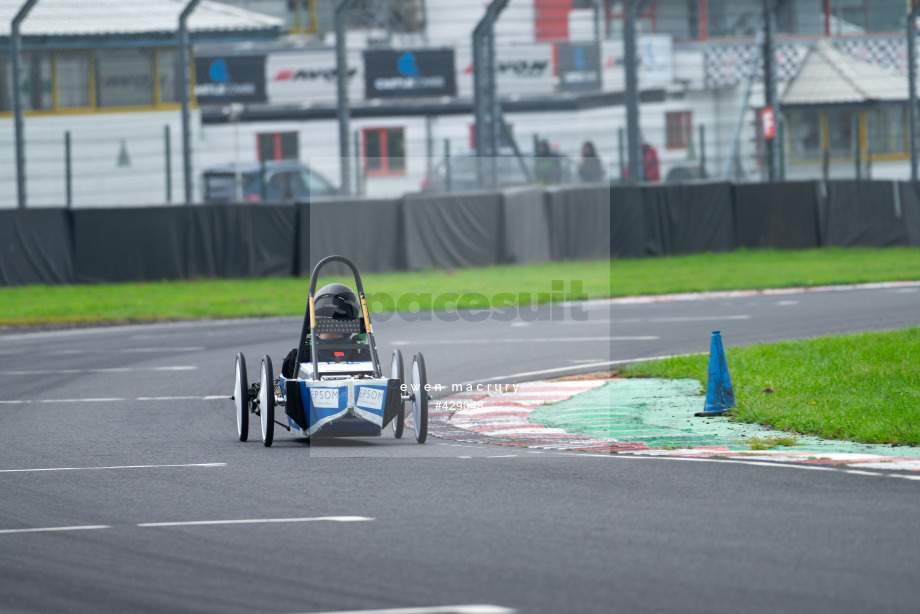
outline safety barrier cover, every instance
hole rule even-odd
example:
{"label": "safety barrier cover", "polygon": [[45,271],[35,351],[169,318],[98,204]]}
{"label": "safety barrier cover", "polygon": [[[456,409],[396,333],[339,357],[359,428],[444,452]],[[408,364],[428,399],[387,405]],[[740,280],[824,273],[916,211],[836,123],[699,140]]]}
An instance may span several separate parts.
{"label": "safety barrier cover", "polygon": [[734,247],[802,249],[825,245],[848,246],[920,245],[920,185],[907,182],[845,181],[735,185],[724,183],[641,186],[527,188],[443,195],[410,195],[403,199],[319,201],[308,204],[272,204],[165,206],[141,208],[0,210],[0,285],[113,282],[192,278],[220,278],[307,275],[319,258],[336,252],[351,257],[364,272],[486,266],[507,262],[522,263],[552,260],[657,255],[729,250]]}
{"label": "safety barrier cover", "polygon": [[708,182],[704,183],[643,186],[643,193],[647,252],[651,255],[683,254],[710,251],[727,251],[734,248],[731,183],[723,182]]}
{"label": "safety barrier cover", "polygon": [[214,205],[188,207],[188,278],[235,278],[285,276],[293,274],[293,261],[295,246],[295,205],[269,204],[258,204]]}
{"label": "safety barrier cover", "polygon": [[902,182],[898,184],[901,209],[903,213],[905,227],[909,245],[914,246],[920,246],[920,183],[906,182]]}
{"label": "safety barrier cover", "polygon": [[540,263],[550,261],[552,256],[550,249],[550,227],[547,210],[543,205],[544,195],[542,188],[522,187],[520,188],[509,188],[502,191],[504,223],[504,261],[510,263]]}
{"label": "safety barrier cover", "polygon": [[0,286],[10,286],[40,284],[62,284],[73,283],[74,275],[70,221],[67,211],[62,209],[43,209],[21,210],[0,210]]}
{"label": "safety barrier cover", "polygon": [[610,241],[610,257],[642,257],[646,255],[646,248],[645,239],[646,235],[645,220],[643,209],[643,193],[639,187],[631,186],[611,186],[609,192],[610,211],[609,215]]}
{"label": "safety barrier cover", "polygon": [[736,246],[750,248],[807,249],[819,247],[820,237],[818,219],[819,185],[815,180],[759,184],[738,184],[734,186],[734,233]]}
{"label": "safety barrier cover", "polygon": [[897,246],[908,245],[908,236],[896,182],[890,181],[833,180],[826,183],[826,198],[823,204],[825,220],[823,242],[824,246],[849,247],[861,246],[874,247]]}
{"label": "safety barrier cover", "polygon": [[[345,256],[354,262],[361,272],[386,272],[404,269],[404,255],[401,216],[401,200],[375,200],[329,200],[300,205],[300,228],[299,271],[301,275],[309,275],[316,263],[324,257],[334,254]],[[348,268],[339,263],[330,263],[327,274],[349,274]]]}
{"label": "safety barrier cover", "polygon": [[489,192],[469,192],[458,194],[432,196],[426,195],[408,195],[403,202],[403,223],[405,236],[407,265],[409,270],[419,270],[429,268],[445,269],[494,265],[502,260],[503,219],[501,194]]}
{"label": "safety barrier cover", "polygon": [[86,283],[164,280],[185,278],[184,264],[186,257],[186,207],[170,207],[74,209],[71,213],[73,221],[74,269],[76,281]]}
{"label": "safety barrier cover", "polygon": [[605,258],[610,255],[610,189],[606,186],[589,186],[548,188],[545,193],[546,205],[550,222],[551,253],[554,260]]}

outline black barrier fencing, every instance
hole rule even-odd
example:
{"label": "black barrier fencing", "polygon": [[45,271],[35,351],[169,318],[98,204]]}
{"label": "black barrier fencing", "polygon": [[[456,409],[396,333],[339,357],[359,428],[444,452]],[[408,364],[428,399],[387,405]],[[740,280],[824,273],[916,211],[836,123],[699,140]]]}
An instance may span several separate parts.
{"label": "black barrier fencing", "polygon": [[39,209],[31,210],[13,209],[0,211],[0,285],[9,286],[40,284],[67,284],[75,281],[73,240],[71,217],[65,209]]}
{"label": "black barrier fencing", "polygon": [[733,205],[731,184],[723,182],[696,184],[671,184],[643,189],[643,206],[645,225],[646,250],[649,255],[685,254],[709,251],[729,251],[735,248],[733,228]]}
{"label": "black barrier fencing", "polygon": [[0,286],[308,275],[319,258],[334,253],[346,254],[365,272],[455,268],[582,259],[658,256],[749,248],[803,249],[830,246],[920,246],[920,183],[841,180],[751,184],[716,182],[675,185],[623,186],[591,185],[429,195],[409,195],[401,199],[341,200],[294,204],[214,205],[136,208],[0,210]]}

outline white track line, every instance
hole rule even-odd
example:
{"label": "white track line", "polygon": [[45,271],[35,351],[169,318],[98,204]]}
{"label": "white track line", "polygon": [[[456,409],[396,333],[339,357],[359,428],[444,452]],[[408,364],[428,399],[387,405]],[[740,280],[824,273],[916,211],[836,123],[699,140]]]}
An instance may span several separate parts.
{"label": "white track line", "polygon": [[595,324],[599,325],[608,324],[634,324],[646,322],[651,323],[672,323],[706,321],[741,320],[749,320],[753,316],[741,314],[739,315],[713,316],[685,316],[663,317],[650,317],[646,318],[638,317],[607,319],[573,320],[549,321],[548,324],[559,325],[587,325]]}
{"label": "white track line", "polygon": [[[321,521],[338,522],[342,523],[372,521],[376,519],[370,517],[354,516],[329,516],[327,517],[285,518],[251,519],[203,521],[144,523],[132,525],[122,525],[140,528],[156,528],[167,527],[227,525],[238,524],[296,523]],[[80,526],[45,527],[14,529],[0,529],[0,534],[38,533],[45,532],[58,532],[88,530],[96,530],[117,528],[113,525],[84,525]]]}
{"label": "white track line", "polygon": [[90,530],[108,529],[113,527],[107,525],[86,525],[82,526],[47,527],[42,528],[12,529],[0,530],[0,534],[34,533],[43,532],[56,532],[67,531]]}
{"label": "white track line", "polygon": [[200,401],[229,400],[230,396],[228,395],[189,396],[140,397],[133,398],[85,398],[63,399],[45,399],[33,400],[29,399],[11,400],[0,400],[0,405],[13,405],[39,403],[51,404],[58,403],[91,403],[114,402],[137,401]]}
{"label": "white track line", "polygon": [[189,347],[162,347],[140,348],[127,348],[116,350],[122,353],[153,353],[176,352],[192,352],[203,351],[207,348],[200,346],[193,346]]}
{"label": "white track line", "polygon": [[715,291],[692,293],[682,293],[662,295],[649,295],[603,299],[594,299],[578,303],[563,303],[564,306],[573,305],[589,306],[606,305],[639,304],[682,301],[695,301],[725,298],[736,298],[760,296],[773,296],[866,290],[900,290],[920,287],[920,281],[903,281],[901,282],[878,282],[844,285],[798,287],[755,290]]}
{"label": "white track line", "polygon": [[127,400],[126,398],[85,398],[83,399],[45,399],[37,400],[38,403],[68,403],[91,402],[95,403],[116,402],[123,402]]}
{"label": "white track line", "polygon": [[707,321],[738,320],[746,320],[751,319],[751,315],[727,315],[725,316],[700,316],[652,317],[643,320],[649,322],[662,323],[686,322]]}
{"label": "white track line", "polygon": [[[605,336],[575,337],[554,337],[532,338],[484,339],[433,340],[426,340],[425,345],[457,345],[490,344],[535,343],[574,342],[600,342],[623,341],[638,341],[659,340],[658,336],[647,335],[643,336],[617,336],[613,337]],[[396,341],[391,345],[398,346],[404,346],[416,342],[404,341]]]}
{"label": "white track line", "polygon": [[771,468],[790,469],[812,471],[828,471],[833,472],[868,476],[905,479],[915,481],[920,481],[920,475],[864,471],[831,466],[815,465],[779,461],[775,462],[747,461],[732,457],[716,458],[706,457],[702,458],[671,456],[655,456],[633,455],[627,452],[621,452],[614,454],[599,454],[570,452],[566,454],[570,456],[593,458],[613,458],[627,460],[640,460],[661,459],[671,461],[698,462],[707,463],[721,463]]}
{"label": "white track line", "polygon": [[39,472],[74,471],[110,470],[131,469],[168,468],[201,468],[224,467],[228,463],[200,463],[196,464],[163,464],[143,465],[121,466],[78,467],[31,468],[27,469],[0,469],[0,473],[16,473]]}
{"label": "white track line", "polygon": [[[462,385],[485,382],[505,380],[539,375],[568,372],[571,371],[595,368],[600,368],[622,364],[627,364],[671,358],[676,355],[664,355],[662,356],[640,357],[628,359],[615,360],[567,366],[542,370],[511,374],[473,381],[463,383]],[[694,354],[682,354],[681,356],[688,355]]]}
{"label": "white track line", "polygon": [[139,368],[124,367],[108,368],[66,369],[20,370],[22,371],[0,371],[0,375],[11,376],[41,375],[58,374],[108,373],[147,372],[164,372],[187,371],[196,370],[198,366],[192,366],[185,365],[181,366],[145,367]]}
{"label": "white track line", "polygon": [[436,606],[430,607],[363,610],[337,611],[333,611],[317,613],[312,614],[515,614],[516,610],[493,605],[481,604],[475,605]]}
{"label": "white track line", "polygon": [[236,524],[256,524],[279,523],[294,523],[324,521],[335,522],[362,522],[376,520],[372,517],[354,516],[328,516],[326,517],[284,518],[262,519],[213,520],[205,521],[170,522],[150,523],[142,523],[135,525],[138,527],[167,527],[190,526],[229,525]]}

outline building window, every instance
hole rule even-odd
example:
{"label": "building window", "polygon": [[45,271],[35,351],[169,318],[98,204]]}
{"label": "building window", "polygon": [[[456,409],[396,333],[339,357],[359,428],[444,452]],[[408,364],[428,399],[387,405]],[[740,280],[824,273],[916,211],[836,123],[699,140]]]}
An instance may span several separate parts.
{"label": "building window", "polygon": [[[52,63],[50,54],[35,52],[24,52],[22,56],[21,86],[23,109],[27,111],[50,109],[52,105]],[[11,54],[0,54],[0,111],[12,111],[15,105],[13,97],[13,71]]]}
{"label": "building window", "polygon": [[[622,39],[626,14],[626,10],[625,3],[621,0],[611,1],[605,2],[606,39]],[[636,27],[637,34],[648,34],[658,32],[657,23],[656,7],[655,3],[650,2],[646,2],[637,22]]]}
{"label": "building window", "polygon": [[97,92],[97,107],[117,107],[150,106],[154,105],[154,76],[153,55],[150,50],[142,49],[123,48],[116,50],[102,50],[95,52],[95,72]]}
{"label": "building window", "polygon": [[854,110],[830,110],[826,111],[827,137],[831,158],[849,158],[853,156],[855,149],[855,130],[858,112]]}
{"label": "building window", "polygon": [[372,128],[363,130],[363,150],[365,169],[367,176],[404,176],[406,171],[404,128]]}
{"label": "building window", "polygon": [[175,104],[180,103],[179,90],[179,81],[177,73],[177,69],[178,55],[176,49],[160,49],[156,51],[156,71],[159,83],[157,104]]}
{"label": "building window", "polygon": [[386,32],[409,33],[423,32],[425,27],[425,0],[401,0],[397,2],[380,2],[380,0],[357,0],[352,7],[349,16],[350,28],[359,29],[378,29]]}
{"label": "building window", "polygon": [[762,29],[761,20],[762,11],[758,4],[741,3],[730,0],[707,0],[707,24],[709,37],[743,37],[754,36]]}
{"label": "building window", "polygon": [[55,107],[68,109],[75,108],[85,108],[94,106],[93,96],[90,85],[92,65],[89,52],[59,52],[54,55],[56,91],[56,102]]}
{"label": "building window", "polygon": [[815,160],[822,158],[823,140],[821,130],[821,118],[819,112],[815,111],[789,110],[784,113],[788,135],[788,143],[791,159],[800,160]]}
{"label": "building window", "polygon": [[792,109],[785,112],[789,136],[788,141],[790,160],[812,160],[821,159],[826,151],[830,159],[852,159],[857,148],[856,139],[859,135],[861,153],[880,159],[904,159],[909,155],[908,132],[908,109],[903,105],[891,105],[867,110],[847,109],[816,109],[812,110]]}
{"label": "building window", "polygon": [[902,106],[897,107],[885,107],[868,111],[866,113],[867,124],[868,152],[872,154],[888,155],[893,154],[908,154],[908,110]]}
{"label": "building window", "polygon": [[261,133],[257,135],[258,157],[259,161],[280,160],[299,160],[299,134],[296,132],[286,132],[284,133]]}
{"label": "building window", "polygon": [[681,111],[679,112],[670,112],[666,114],[667,140],[666,147],[669,149],[685,149],[690,146],[692,139],[692,111]]}
{"label": "building window", "polygon": [[287,9],[286,24],[293,32],[302,33],[316,33],[318,29],[316,22],[316,16],[317,10],[315,0],[287,0]]}
{"label": "building window", "polygon": [[[92,111],[99,109],[125,107],[172,107],[179,102],[178,90],[177,53],[175,49],[165,48],[156,50],[132,48],[85,50],[63,50],[51,52],[23,52],[22,87],[24,110],[57,112]],[[9,53],[0,53],[0,113],[13,111],[13,96],[12,61]]]}
{"label": "building window", "polygon": [[870,0],[830,0],[830,8],[831,34],[862,34],[868,32],[900,31],[906,10],[904,3],[888,2],[877,2]]}

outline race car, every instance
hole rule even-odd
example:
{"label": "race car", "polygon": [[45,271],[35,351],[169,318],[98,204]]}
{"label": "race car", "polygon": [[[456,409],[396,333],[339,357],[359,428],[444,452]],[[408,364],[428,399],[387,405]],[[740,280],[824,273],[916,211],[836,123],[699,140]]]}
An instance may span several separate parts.
{"label": "race car", "polygon": [[[242,352],[237,354],[232,399],[235,405],[239,441],[247,441],[250,413],[260,417],[263,446],[271,447],[276,424],[297,436],[306,438],[329,437],[378,436],[391,423],[395,438],[402,437],[406,421],[405,404],[410,402],[416,441],[421,444],[427,440],[429,390],[424,358],[420,351],[412,357],[411,382],[406,382],[400,349],[393,351],[388,379],[382,373],[360,274],[353,262],[342,256],[334,255],[321,259],[312,272],[304,319],[297,345],[284,361],[281,376],[274,378],[271,358],[267,355],[262,357],[259,381],[249,386],[245,357]],[[330,284],[316,291],[320,270],[331,262],[341,262],[353,272],[357,293],[342,284]],[[286,424],[275,419],[275,407],[283,407],[287,420]]]}

